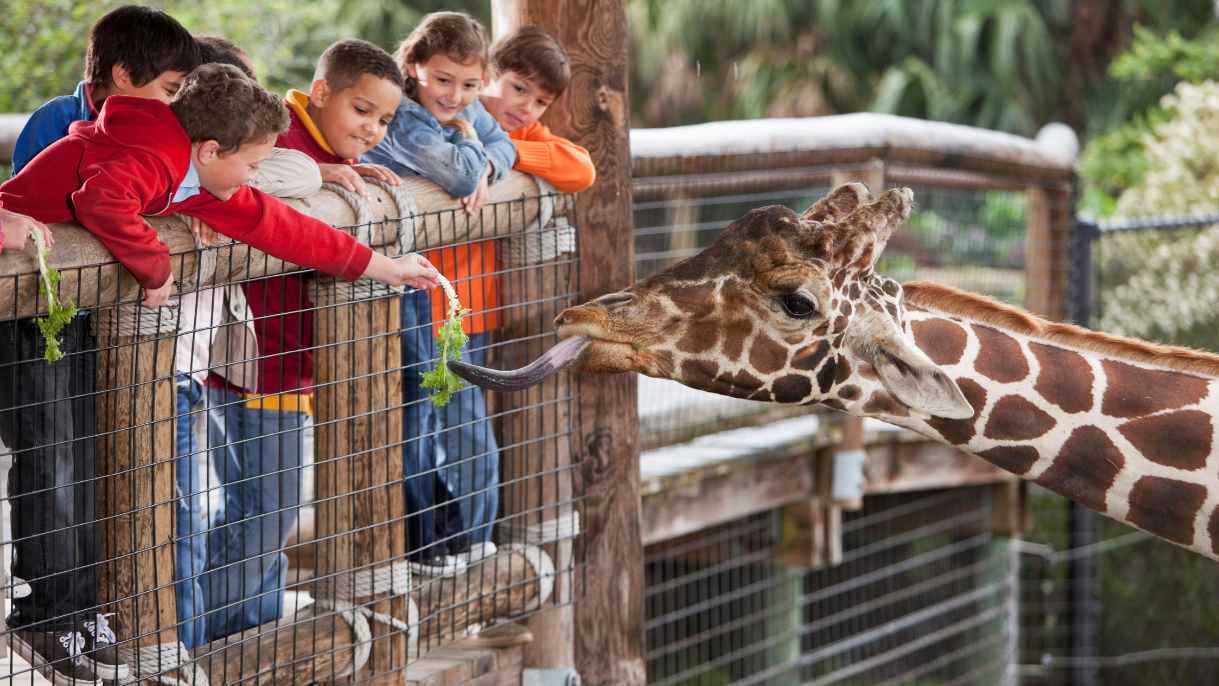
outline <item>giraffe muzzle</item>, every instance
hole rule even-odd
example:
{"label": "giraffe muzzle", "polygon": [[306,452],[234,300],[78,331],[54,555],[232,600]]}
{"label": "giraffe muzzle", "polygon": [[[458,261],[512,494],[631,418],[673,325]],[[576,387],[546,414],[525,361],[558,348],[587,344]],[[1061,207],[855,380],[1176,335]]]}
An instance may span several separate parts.
{"label": "giraffe muzzle", "polygon": [[485,389],[504,392],[522,390],[536,385],[552,375],[576,361],[584,350],[590,345],[591,339],[585,336],[574,336],[563,339],[528,365],[519,369],[503,371],[475,365],[458,360],[449,362],[450,369],[458,376],[470,383]]}

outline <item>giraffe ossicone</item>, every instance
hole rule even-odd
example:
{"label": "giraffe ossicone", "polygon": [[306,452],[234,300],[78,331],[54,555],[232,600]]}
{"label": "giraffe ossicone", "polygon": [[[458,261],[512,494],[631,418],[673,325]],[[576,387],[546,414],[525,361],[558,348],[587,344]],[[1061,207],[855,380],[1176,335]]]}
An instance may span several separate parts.
{"label": "giraffe ossicone", "polygon": [[478,384],[506,389],[523,387],[573,362],[582,373],[639,372],[715,393],[769,402],[819,404],[855,415],[883,419],[971,453],[1099,511],[1219,560],[1219,457],[1216,453],[1215,420],[1219,413],[1219,356],[1110,336],[1043,320],[977,295],[929,283],[900,284],[873,271],[890,233],[909,216],[914,199],[910,189],[891,189],[875,198],[857,182],[839,187],[799,215],[780,205],[755,209],[726,228],[707,250],[626,289],[565,310],[554,320],[562,343],[517,376],[466,366],[454,370]]}

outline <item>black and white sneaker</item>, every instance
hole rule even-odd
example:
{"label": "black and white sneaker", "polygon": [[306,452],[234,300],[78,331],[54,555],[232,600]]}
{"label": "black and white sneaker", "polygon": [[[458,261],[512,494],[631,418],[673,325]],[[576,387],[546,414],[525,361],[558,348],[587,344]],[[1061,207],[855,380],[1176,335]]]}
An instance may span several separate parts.
{"label": "black and white sneaker", "polygon": [[465,572],[468,565],[458,557],[450,555],[439,555],[431,557],[423,557],[409,562],[409,566],[413,574],[428,577],[452,577]]}
{"label": "black and white sneaker", "polygon": [[116,637],[107,620],[114,613],[98,614],[91,620],[87,619],[81,622],[84,636],[91,644],[82,657],[86,666],[90,668],[97,676],[108,681],[125,680],[129,675],[129,669],[119,656]]}
{"label": "black and white sneaker", "polygon": [[30,629],[17,629],[12,634],[12,644],[15,652],[56,686],[80,686],[99,683],[99,677],[85,665],[83,657],[86,641],[83,635],[77,630],[61,631],[38,631]]}

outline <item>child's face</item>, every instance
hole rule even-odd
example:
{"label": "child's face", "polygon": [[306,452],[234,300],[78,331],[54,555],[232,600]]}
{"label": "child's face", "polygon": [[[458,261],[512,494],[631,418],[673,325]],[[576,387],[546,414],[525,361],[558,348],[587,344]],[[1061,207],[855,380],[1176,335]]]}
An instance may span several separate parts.
{"label": "child's face", "polygon": [[113,94],[146,98],[156,100],[168,104],[180,89],[187,74],[177,71],[169,71],[163,72],[147,83],[137,86],[133,83],[125,68],[117,64],[113,69],[112,74]]}
{"label": "child's face", "polygon": [[310,92],[311,115],[326,141],[338,156],[347,159],[357,159],[381,142],[402,98],[402,90],[391,81],[364,73],[355,84],[337,91],[331,90],[326,80],[315,81]]}
{"label": "child's face", "polygon": [[514,71],[509,70],[497,76],[481,97],[483,104],[505,131],[514,131],[534,124],[553,102],[555,96],[531,79],[526,78]]}
{"label": "child's face", "polygon": [[245,143],[236,150],[226,153],[220,153],[218,144],[213,139],[192,144],[192,156],[202,187],[220,200],[227,200],[242,186],[247,184],[257,170],[258,164],[270,155],[275,142],[275,137],[271,136],[262,141]]}
{"label": "child's face", "polygon": [[473,102],[485,84],[485,72],[483,63],[475,57],[464,63],[459,63],[442,54],[436,54],[423,63],[407,65],[408,74],[417,81],[416,93],[420,104],[442,123],[447,123]]}

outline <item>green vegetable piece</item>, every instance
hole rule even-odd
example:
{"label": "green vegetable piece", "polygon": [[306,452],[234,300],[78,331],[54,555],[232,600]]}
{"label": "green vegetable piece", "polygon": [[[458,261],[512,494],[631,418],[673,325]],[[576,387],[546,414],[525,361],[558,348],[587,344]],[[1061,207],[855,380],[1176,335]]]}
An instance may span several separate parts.
{"label": "green vegetable piece", "polygon": [[61,275],[57,270],[47,264],[48,249],[41,233],[36,231],[31,234],[35,243],[40,276],[39,291],[46,300],[48,307],[47,317],[40,317],[34,320],[45,340],[45,360],[52,363],[62,359],[64,355],[59,344],[58,335],[77,313],[77,307],[71,301],[61,302],[57,296]]}
{"label": "green vegetable piece", "polygon": [[438,278],[449,300],[448,316],[446,321],[439,329],[436,340],[439,351],[438,365],[435,369],[423,373],[421,387],[432,389],[430,400],[436,406],[448,405],[452,395],[464,388],[465,382],[448,368],[448,361],[461,358],[461,352],[468,343],[468,337],[462,327],[462,321],[471,310],[463,309],[451,284],[444,276]]}

